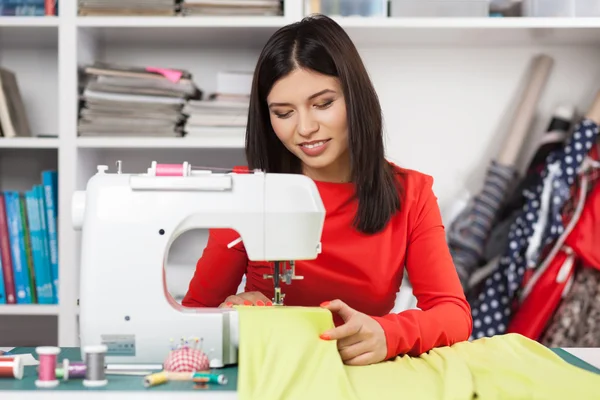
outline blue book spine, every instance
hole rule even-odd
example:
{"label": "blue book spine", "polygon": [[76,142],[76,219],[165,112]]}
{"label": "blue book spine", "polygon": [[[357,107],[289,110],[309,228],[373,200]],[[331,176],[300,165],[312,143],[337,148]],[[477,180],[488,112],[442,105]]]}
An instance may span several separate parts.
{"label": "blue book spine", "polygon": [[6,291],[5,287],[4,276],[1,256],[0,259],[0,304],[6,304]]}
{"label": "blue book spine", "polygon": [[52,269],[52,273],[54,292],[58,300],[59,288],[59,277],[58,254],[58,243],[57,226],[58,206],[57,202],[58,194],[57,172],[55,171],[47,170],[42,172],[42,183],[44,190],[44,195],[46,211],[48,238],[50,254],[50,261]]}
{"label": "blue book spine", "polygon": [[7,16],[45,16],[45,0],[0,0],[0,15]]}
{"label": "blue book spine", "polygon": [[40,236],[43,234],[41,227],[39,216],[39,210],[37,198],[33,190],[25,192],[25,200],[28,217],[28,221],[32,251],[33,265],[35,273],[35,281],[39,304],[54,304],[53,284],[50,270],[45,261],[42,247],[43,243]]}
{"label": "blue book spine", "polygon": [[29,279],[25,251],[25,245],[23,237],[19,199],[19,192],[9,191],[4,193],[7,212],[7,217],[9,233],[9,239],[11,246],[11,252],[13,260],[14,277],[17,296],[17,304],[31,304],[31,289],[29,283]]}
{"label": "blue book spine", "polygon": [[39,213],[38,212],[40,223],[40,236],[42,251],[42,258],[46,270],[50,272],[50,276],[52,281],[53,291],[53,302],[57,304],[57,293],[54,288],[54,280],[52,272],[52,267],[50,259],[50,253],[48,235],[45,200],[43,185],[35,185],[33,188],[37,201]]}

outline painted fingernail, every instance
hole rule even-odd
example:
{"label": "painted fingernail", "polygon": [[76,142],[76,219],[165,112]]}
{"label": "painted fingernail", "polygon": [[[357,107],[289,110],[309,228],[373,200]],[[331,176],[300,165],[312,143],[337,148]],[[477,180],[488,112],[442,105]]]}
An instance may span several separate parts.
{"label": "painted fingernail", "polygon": [[330,303],[330,301],[326,301],[322,303],[319,305],[322,307],[327,307]]}
{"label": "painted fingernail", "polygon": [[245,305],[249,306],[253,304],[249,301],[247,300],[245,300],[244,302],[244,306]]}
{"label": "painted fingernail", "polygon": [[233,303],[229,302],[227,302],[226,305],[226,307],[232,307],[233,305]]}
{"label": "painted fingernail", "polygon": [[327,334],[324,333],[320,335],[320,338],[323,340],[330,340],[330,336]]}
{"label": "painted fingernail", "polygon": [[266,304],[266,306],[271,306],[274,304],[270,301],[267,301]]}
{"label": "painted fingernail", "polygon": [[265,304],[263,301],[259,300],[256,302],[256,306],[264,306]]}

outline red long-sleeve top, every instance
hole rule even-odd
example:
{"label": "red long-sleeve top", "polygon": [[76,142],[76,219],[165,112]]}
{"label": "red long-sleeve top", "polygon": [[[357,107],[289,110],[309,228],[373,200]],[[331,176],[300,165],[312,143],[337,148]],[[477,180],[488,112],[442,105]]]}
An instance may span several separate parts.
{"label": "red long-sleeve top", "polygon": [[[384,230],[374,235],[362,234],[351,226],[357,207],[352,183],[338,183],[316,182],[326,210],[326,217],[322,233],[322,252],[316,260],[296,261],[296,274],[304,276],[304,280],[294,280],[291,285],[282,284],[286,306],[319,306],[323,301],[340,299],[353,308],[374,318],[382,327],[385,333],[388,359],[403,354],[417,356],[435,347],[446,346],[468,339],[473,328],[469,304],[466,300],[448,249],[437,199],[432,189],[433,179],[429,176],[416,171],[395,167],[405,174],[401,181],[404,188],[402,208],[392,219]],[[273,284],[271,279],[264,279],[263,274],[273,273],[273,263],[249,261],[242,244],[227,249],[227,245],[240,236],[235,231],[219,229],[210,231],[207,245],[199,261],[182,304],[188,307],[217,307],[230,295],[235,294],[244,274],[246,274],[246,291],[259,291],[269,298],[273,298]],[[404,266],[412,285],[418,308],[391,314],[403,278]],[[337,326],[343,322],[335,314],[334,321]]]}

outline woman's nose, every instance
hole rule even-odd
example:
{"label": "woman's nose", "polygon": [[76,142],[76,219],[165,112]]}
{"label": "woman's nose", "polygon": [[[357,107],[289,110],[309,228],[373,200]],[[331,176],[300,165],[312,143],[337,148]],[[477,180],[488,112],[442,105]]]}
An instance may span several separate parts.
{"label": "woman's nose", "polygon": [[302,136],[309,136],[318,130],[319,126],[318,122],[313,118],[312,118],[310,114],[300,116],[298,127],[298,133]]}

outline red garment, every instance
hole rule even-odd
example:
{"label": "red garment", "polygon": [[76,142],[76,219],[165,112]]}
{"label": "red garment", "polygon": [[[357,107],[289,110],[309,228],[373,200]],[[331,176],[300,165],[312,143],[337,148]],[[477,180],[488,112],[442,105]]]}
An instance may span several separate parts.
{"label": "red garment", "polygon": [[577,264],[583,261],[587,266],[596,268],[600,270],[600,225],[600,184],[596,184],[587,196],[583,210],[572,231],[565,233],[566,237],[560,250],[550,262],[547,269],[540,276],[528,295],[518,307],[507,329],[507,333],[517,333],[534,340],[538,340],[561,302],[564,290],[575,271]]}
{"label": "red garment", "polygon": [[[296,261],[296,274],[304,276],[303,280],[293,281],[291,285],[282,285],[286,306],[317,306],[327,300],[340,299],[356,310],[371,316],[380,323],[385,333],[389,358],[401,354],[418,355],[435,347],[451,345],[469,338],[472,328],[471,314],[451,258],[437,201],[432,189],[433,180],[430,176],[396,167],[398,172],[403,171],[406,177],[401,179],[405,193],[401,211],[396,214],[384,230],[374,235],[361,234],[351,226],[357,208],[353,184],[316,182],[326,210],[326,217],[321,239],[322,252],[315,261]],[[259,291],[269,298],[273,297],[272,279],[263,279],[263,274],[271,274],[273,269],[271,263],[248,261],[242,243],[229,250],[226,245],[237,238],[238,234],[230,230],[212,230],[182,305],[190,307],[218,307],[228,295],[235,294],[243,273],[247,275],[246,291]],[[405,264],[419,309],[390,314],[401,284]],[[335,325],[343,322],[335,315]]]}

